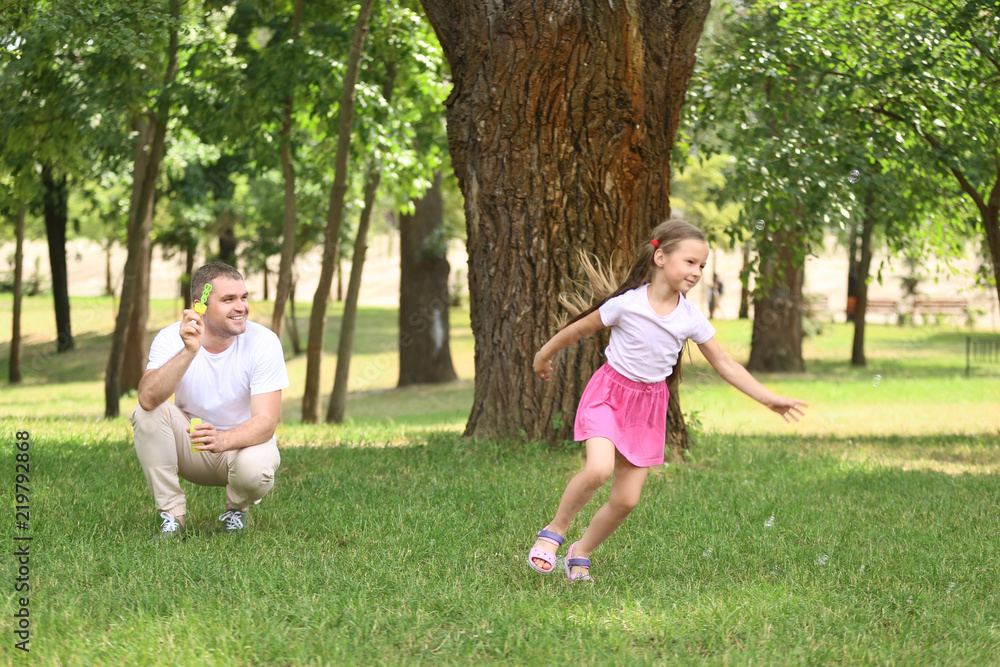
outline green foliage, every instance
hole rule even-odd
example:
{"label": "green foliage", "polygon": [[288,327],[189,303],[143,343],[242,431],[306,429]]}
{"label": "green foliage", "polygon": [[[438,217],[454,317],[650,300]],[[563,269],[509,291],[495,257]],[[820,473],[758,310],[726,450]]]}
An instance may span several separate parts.
{"label": "green foliage", "polygon": [[723,151],[736,157],[737,170],[729,180],[731,198],[744,203],[744,216],[728,230],[736,239],[752,238],[762,253],[768,253],[773,231],[795,230],[802,235],[804,254],[831,229],[846,237],[861,219],[876,219],[880,236],[892,250],[954,252],[977,222],[971,206],[957,205],[958,183],[977,207],[995,179],[995,157],[1000,141],[1000,97],[995,94],[997,44],[985,36],[995,34],[1000,17],[994,2],[964,2],[933,6],[920,3],[784,2],[768,1],[728,6],[719,14],[688,96],[692,106],[692,141],[702,152]]}

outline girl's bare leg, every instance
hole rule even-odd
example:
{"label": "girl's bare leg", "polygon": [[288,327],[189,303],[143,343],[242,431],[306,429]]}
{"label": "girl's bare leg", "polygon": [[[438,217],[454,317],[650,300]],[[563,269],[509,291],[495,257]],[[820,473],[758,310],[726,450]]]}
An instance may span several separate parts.
{"label": "girl's bare leg", "polygon": [[[560,535],[565,535],[574,517],[592,497],[598,488],[607,482],[616,468],[616,451],[612,442],[605,438],[592,438],[586,441],[586,459],[584,468],[571,479],[564,492],[555,517],[548,525],[548,529]],[[556,548],[552,543],[539,539],[534,546],[539,549],[553,553]],[[534,564],[543,569],[549,569],[548,564],[540,559],[533,559]]]}
{"label": "girl's bare leg", "polygon": [[[608,501],[596,512],[584,534],[576,545],[573,553],[574,557],[586,558],[620,526],[638,503],[645,480],[648,474],[648,468],[634,466],[616,451],[614,477]],[[571,574],[586,573],[586,568],[575,566],[571,569]]]}

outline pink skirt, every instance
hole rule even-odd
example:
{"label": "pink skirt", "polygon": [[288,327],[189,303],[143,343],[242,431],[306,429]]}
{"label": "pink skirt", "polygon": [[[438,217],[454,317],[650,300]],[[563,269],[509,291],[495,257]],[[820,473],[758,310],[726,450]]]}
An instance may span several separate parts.
{"label": "pink skirt", "polygon": [[574,430],[575,441],[583,441],[595,437],[603,437],[612,441],[616,448],[629,462],[638,467],[646,467],[662,464],[664,460],[667,410],[669,395],[665,381],[650,384],[634,381],[623,376],[605,363],[592,376],[581,398],[575,419]]}

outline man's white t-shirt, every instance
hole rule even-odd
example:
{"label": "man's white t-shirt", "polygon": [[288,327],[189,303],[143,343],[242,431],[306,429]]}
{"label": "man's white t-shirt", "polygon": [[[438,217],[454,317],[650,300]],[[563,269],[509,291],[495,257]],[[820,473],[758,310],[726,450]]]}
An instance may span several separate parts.
{"label": "man's white t-shirt", "polygon": [[[175,404],[190,416],[200,418],[216,427],[218,431],[230,430],[251,418],[250,396],[282,390],[290,385],[280,341],[272,331],[262,325],[248,321],[246,331],[237,336],[229,348],[219,354],[212,354],[201,348],[182,378],[175,392]],[[161,330],[151,345],[147,370],[158,369],[179,353],[185,347],[179,332],[181,323],[177,322]]]}
{"label": "man's white t-shirt", "polygon": [[599,311],[603,324],[611,329],[610,343],[605,351],[607,362],[620,374],[635,381],[649,384],[662,381],[671,374],[686,340],[691,338],[697,345],[709,341],[715,334],[715,329],[698,309],[681,294],[677,305],[671,313],[665,316],[659,316],[648,302],[648,283],[610,299],[600,306]]}

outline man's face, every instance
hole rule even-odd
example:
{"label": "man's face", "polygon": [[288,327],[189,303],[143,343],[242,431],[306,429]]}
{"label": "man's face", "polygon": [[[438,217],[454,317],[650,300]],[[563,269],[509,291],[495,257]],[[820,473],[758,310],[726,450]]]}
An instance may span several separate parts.
{"label": "man's face", "polygon": [[206,312],[203,317],[207,330],[217,336],[225,338],[239,335],[245,332],[249,313],[248,292],[243,281],[223,277],[219,277],[212,281],[212,290],[209,295]]}

